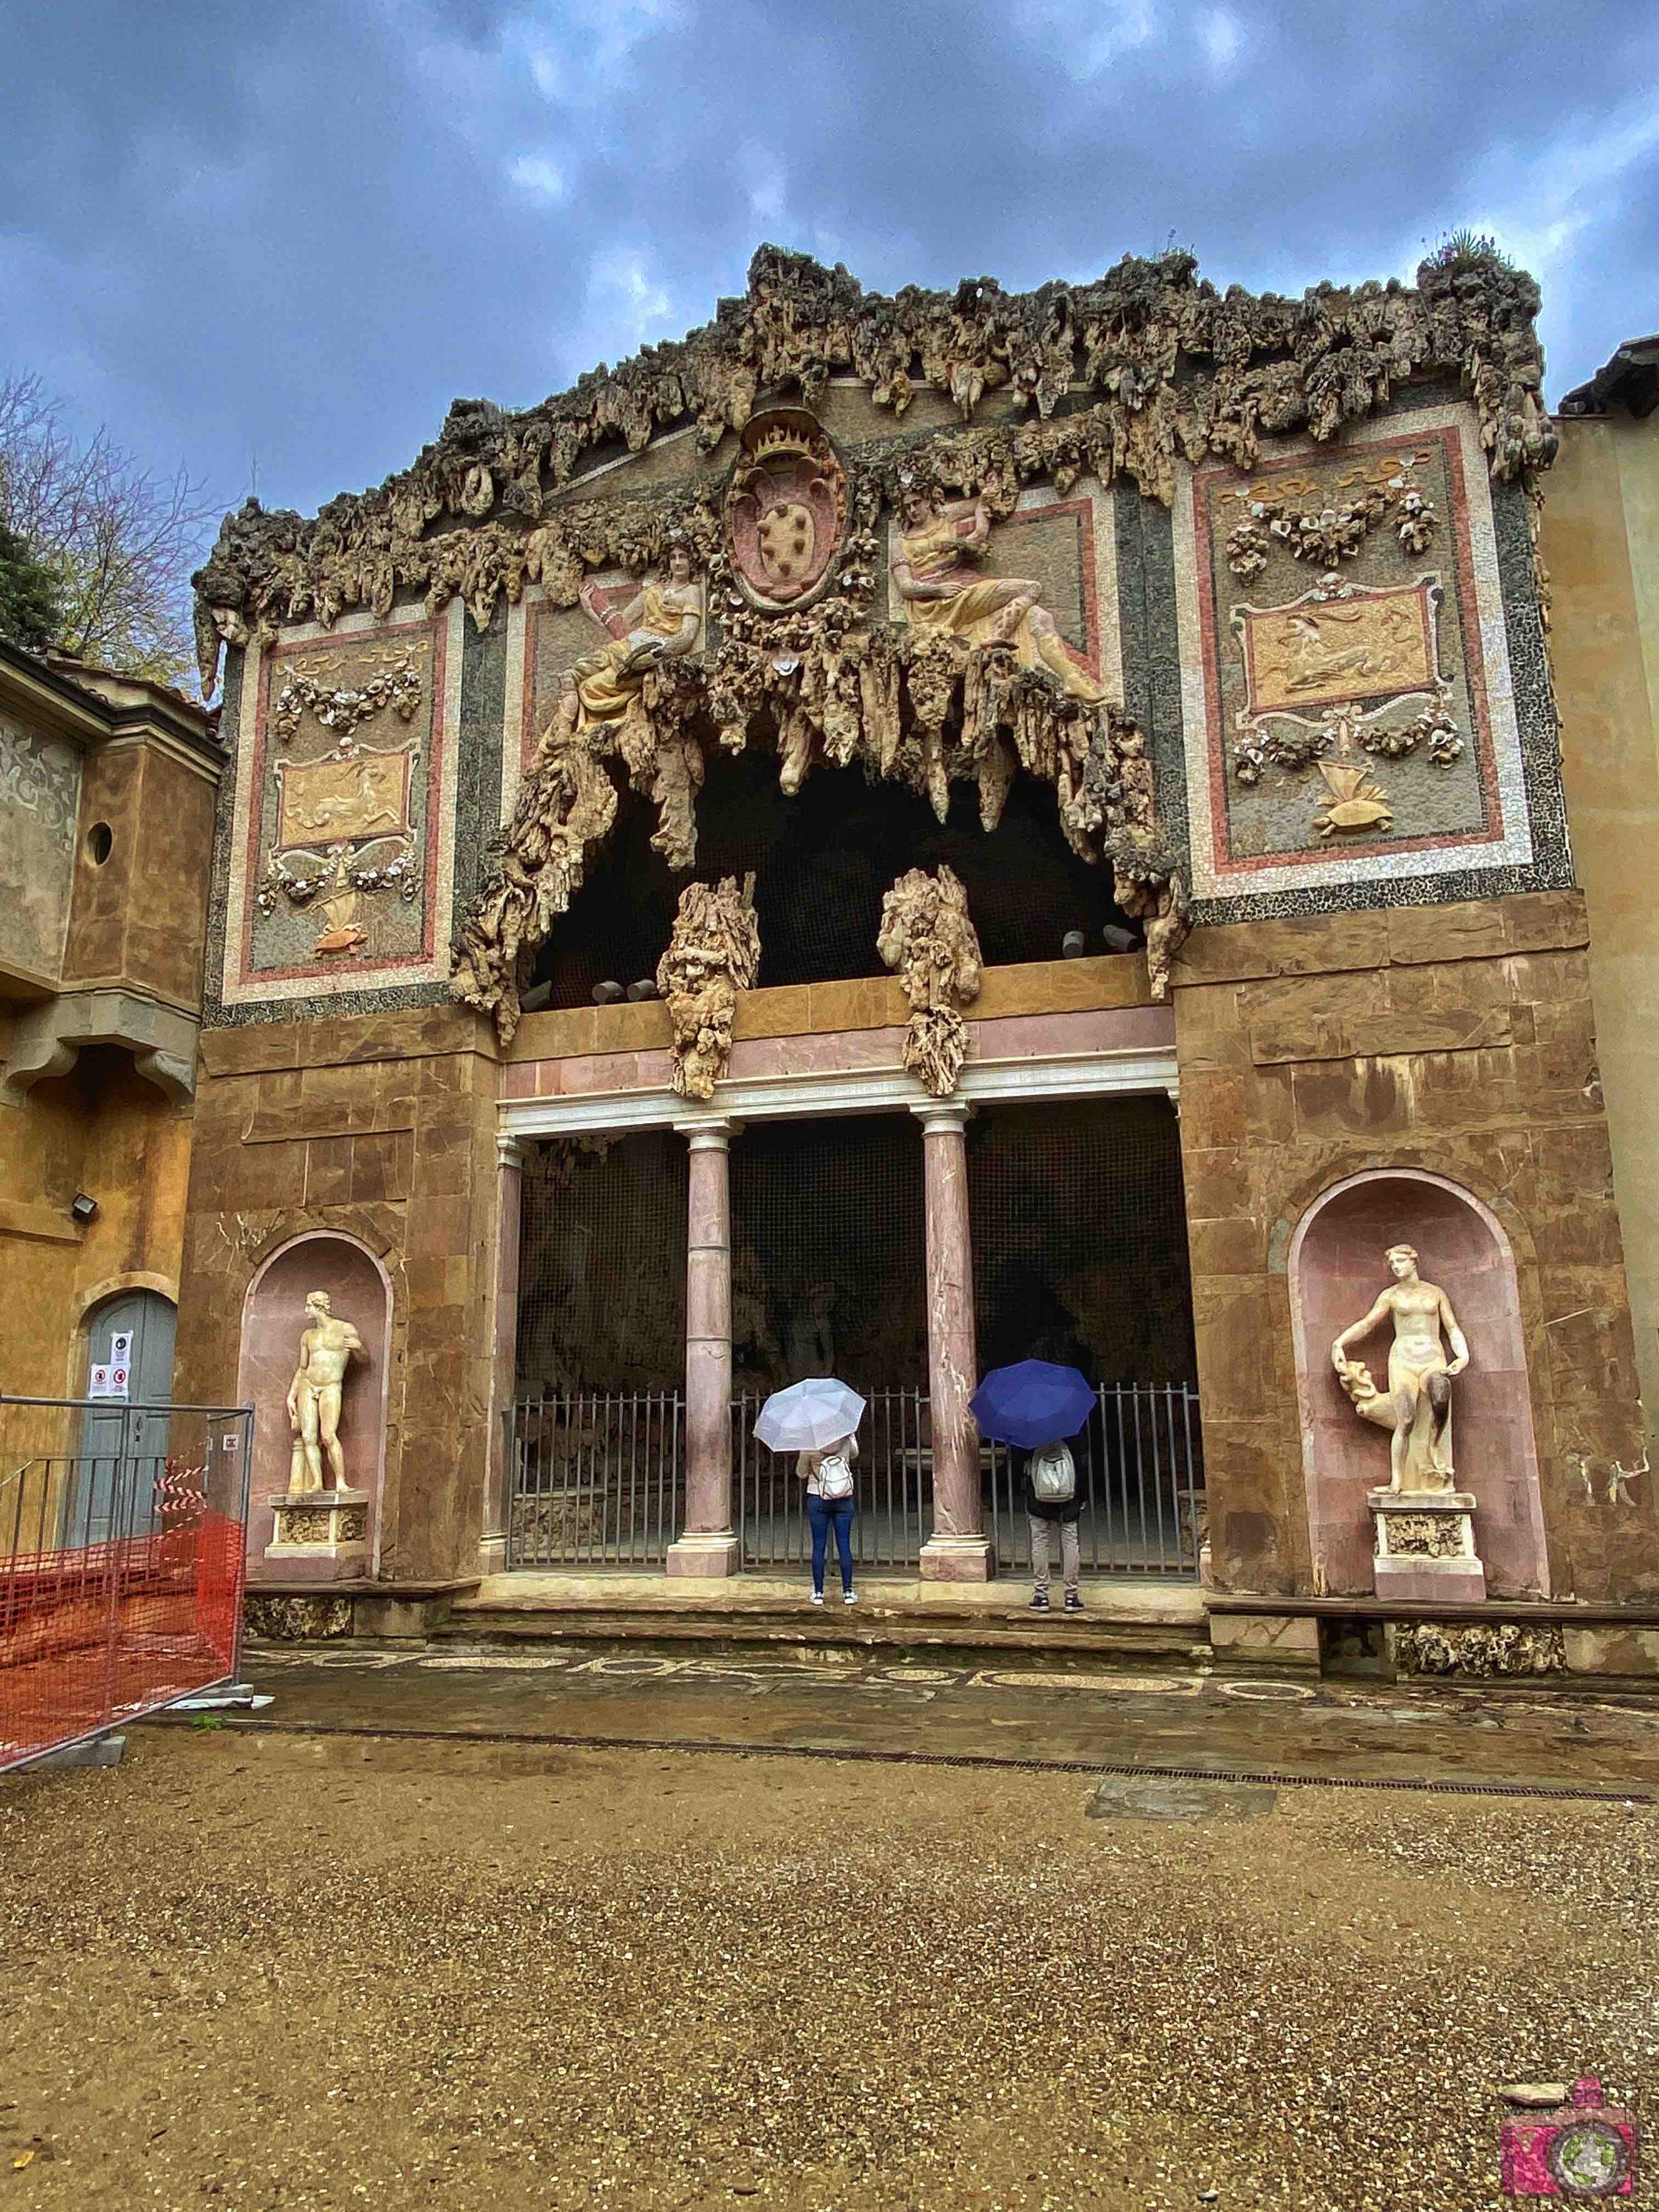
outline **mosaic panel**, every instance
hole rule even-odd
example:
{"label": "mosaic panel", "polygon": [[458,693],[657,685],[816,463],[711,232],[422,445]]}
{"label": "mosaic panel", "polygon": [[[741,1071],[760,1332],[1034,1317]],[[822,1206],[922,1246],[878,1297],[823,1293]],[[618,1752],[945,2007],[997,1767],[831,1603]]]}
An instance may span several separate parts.
{"label": "mosaic panel", "polygon": [[1177,608],[1194,896],[1236,898],[1529,864],[1533,856],[1490,490],[1471,410],[1450,404],[1391,416],[1325,447],[1301,441],[1277,451],[1249,477],[1222,465],[1182,471],[1174,520]]}
{"label": "mosaic panel", "polygon": [[461,652],[459,615],[453,610],[434,623],[417,614],[378,625],[370,617],[346,617],[325,635],[309,624],[289,632],[268,653],[250,647],[239,693],[240,732],[223,961],[223,1003],[291,1000],[440,981],[446,975],[452,915]]}

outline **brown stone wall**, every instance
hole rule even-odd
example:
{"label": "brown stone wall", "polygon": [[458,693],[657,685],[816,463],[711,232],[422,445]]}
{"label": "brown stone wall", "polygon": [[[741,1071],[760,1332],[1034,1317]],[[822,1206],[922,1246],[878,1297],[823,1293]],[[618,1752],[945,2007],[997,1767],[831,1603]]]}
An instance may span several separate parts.
{"label": "brown stone wall", "polygon": [[1263,921],[1195,933],[1175,971],[1180,1101],[1214,1577],[1223,1589],[1314,1594],[1286,1270],[1288,1241],[1310,1200],[1344,1176],[1381,1167],[1424,1168],[1458,1182],[1493,1210],[1515,1249],[1553,1585],[1557,1595],[1604,1600],[1659,1595],[1659,1540],[1649,1478],[1629,1484],[1630,1504],[1607,1496],[1615,1465],[1641,1462],[1641,1416],[1608,1137],[1597,1083],[1583,901],[1577,893],[1543,893],[1476,903]]}
{"label": "brown stone wall", "polygon": [[[194,1012],[200,1003],[209,871],[216,792],[214,781],[157,744],[108,745],[88,757],[83,771],[70,913],[62,971],[65,987],[120,980]],[[89,844],[90,831],[101,823],[112,833],[107,859],[98,863]]]}
{"label": "brown stone wall", "polygon": [[441,1007],[374,1016],[212,1030],[204,1036],[179,1334],[178,1395],[213,1399],[235,1389],[243,1304],[253,1273],[266,1258],[306,1231],[329,1231],[357,1239],[384,1262],[392,1284],[381,1574],[392,1580],[469,1571],[476,1560],[483,1505],[491,1376],[498,1069],[488,1025],[456,1008]]}
{"label": "brown stone wall", "polygon": [[1591,962],[1601,1073],[1613,1146],[1613,1164],[1650,1439],[1659,1443],[1659,1029],[1652,1017],[1659,993],[1659,909],[1650,888],[1659,839],[1659,419],[1564,417],[1560,454],[1549,476],[1540,544],[1553,587],[1553,678],[1562,720],[1563,772],[1577,876],[1584,889],[1594,933]]}

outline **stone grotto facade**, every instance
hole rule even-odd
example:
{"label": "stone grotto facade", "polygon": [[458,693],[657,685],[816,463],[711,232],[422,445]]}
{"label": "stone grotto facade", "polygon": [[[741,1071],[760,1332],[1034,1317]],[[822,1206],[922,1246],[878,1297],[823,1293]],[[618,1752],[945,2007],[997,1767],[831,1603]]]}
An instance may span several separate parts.
{"label": "stone grotto facade", "polygon": [[1316,287],[1298,301],[1215,289],[1184,254],[1123,262],[1093,284],[868,295],[848,275],[767,247],[710,325],[520,414],[463,400],[410,469],[309,519],[246,504],[196,579],[202,672],[228,755],[219,812],[174,1389],[258,1409],[250,1574],[268,1598],[352,1600],[362,1625],[416,1618],[464,1582],[528,1564],[722,1577],[788,1557],[788,1484],[757,1463],[753,1406],[794,1374],[837,1370],[872,1397],[863,1521],[872,1564],[951,1582],[1019,1566],[1006,1469],[966,1408],[981,1370],[1031,1351],[1083,1366],[1102,1396],[1086,1443],[1100,1571],[1201,1576],[1216,1642],[1364,1655],[1386,1633],[1426,1667],[1648,1667],[1659,1642],[1616,1623],[1659,1597],[1659,1565],[1589,991],[1586,924],[1565,825],[1537,514],[1557,435],[1543,408],[1531,281],[1480,255],[1424,264],[1415,286]]}

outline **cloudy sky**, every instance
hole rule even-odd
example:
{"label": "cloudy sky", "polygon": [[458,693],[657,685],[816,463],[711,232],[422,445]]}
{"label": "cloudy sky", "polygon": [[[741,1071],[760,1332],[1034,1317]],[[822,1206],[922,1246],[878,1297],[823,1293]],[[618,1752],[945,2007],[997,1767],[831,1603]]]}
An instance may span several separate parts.
{"label": "cloudy sky", "polygon": [[1551,401],[1598,368],[1620,340],[1659,326],[1659,9],[1632,0],[59,0],[0,4],[0,368],[40,371],[86,427],[102,422],[160,468],[185,459],[226,505],[246,494],[304,510],[409,462],[459,393],[528,404],[595,365],[706,320],[763,239],[843,262],[872,289],[993,274],[1011,289],[1098,274],[1123,253],[1188,245],[1215,282],[1297,291],[1313,281],[1402,274],[1452,225],[1491,230],[1541,282]]}

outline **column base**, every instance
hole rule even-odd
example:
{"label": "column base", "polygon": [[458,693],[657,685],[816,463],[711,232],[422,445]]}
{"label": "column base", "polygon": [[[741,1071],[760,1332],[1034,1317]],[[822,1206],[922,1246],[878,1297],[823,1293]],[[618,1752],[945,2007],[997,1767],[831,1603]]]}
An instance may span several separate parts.
{"label": "column base", "polygon": [[994,1563],[988,1538],[982,1534],[970,1535],[935,1534],[925,1541],[920,1555],[920,1575],[922,1581],[984,1583],[994,1578]]}
{"label": "column base", "polygon": [[665,1572],[671,1577],[700,1578],[723,1577],[741,1573],[743,1566],[740,1540],[732,1533],[684,1534],[670,1545],[665,1561]]}

